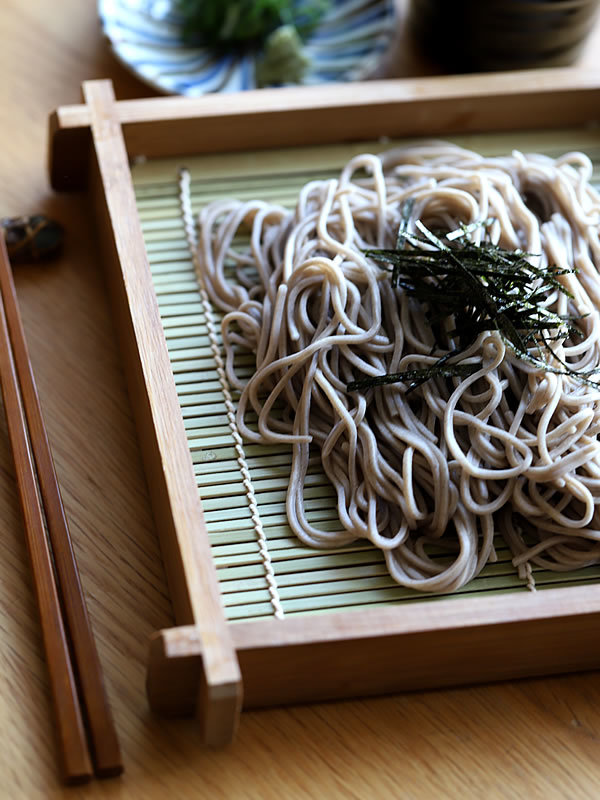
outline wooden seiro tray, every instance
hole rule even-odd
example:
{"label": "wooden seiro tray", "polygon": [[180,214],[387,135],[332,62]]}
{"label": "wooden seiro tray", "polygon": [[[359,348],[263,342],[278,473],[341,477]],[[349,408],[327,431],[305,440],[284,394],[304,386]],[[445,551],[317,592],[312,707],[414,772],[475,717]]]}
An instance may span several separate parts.
{"label": "wooden seiro tray", "polygon": [[[263,192],[289,203],[305,178],[333,172],[349,155],[370,146],[383,149],[388,138],[443,136],[482,151],[505,152],[514,148],[555,152],[581,148],[600,162],[600,134],[593,125],[600,117],[600,76],[571,69],[388,81],[313,88],[270,90],[190,99],[177,97],[116,102],[109,81],[92,81],[83,86],[85,104],[59,108],[50,119],[50,175],[55,190],[87,190],[98,220],[107,277],[178,627],[157,632],[151,641],[147,685],[151,708],[169,715],[197,713],[207,743],[223,744],[233,737],[241,708],[364,695],[599,667],[600,653],[596,628],[600,621],[600,567],[569,575],[535,574],[540,591],[529,593],[515,575],[507,552],[458,596],[424,596],[400,588],[387,577],[380,554],[364,544],[331,553],[311,551],[292,539],[282,511],[287,463],[285,454],[247,449],[285,617],[273,618],[260,554],[232,459],[222,405],[176,201],[176,173],[180,164],[190,166],[195,207],[217,195]],[[332,524],[330,491],[316,467],[307,499],[311,511]]]}

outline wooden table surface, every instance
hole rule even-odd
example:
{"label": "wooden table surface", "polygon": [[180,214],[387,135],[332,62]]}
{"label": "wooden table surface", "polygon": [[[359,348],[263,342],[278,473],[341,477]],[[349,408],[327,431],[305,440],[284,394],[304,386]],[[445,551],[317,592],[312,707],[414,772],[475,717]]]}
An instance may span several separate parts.
{"label": "wooden table surface", "polygon": [[[124,755],[126,773],[119,779],[66,790],[59,783],[46,671],[5,424],[0,420],[0,775],[0,798],[223,798],[459,798],[587,798],[597,796],[600,779],[600,674],[594,673],[358,701],[244,713],[236,744],[221,752],[204,749],[192,722],[166,722],[153,718],[147,708],[144,688],[147,641],[151,631],[172,624],[171,610],[96,246],[94,228],[81,197],[56,195],[49,189],[45,167],[47,114],[58,105],[78,102],[82,80],[110,76],[119,99],[153,95],[113,59],[101,37],[94,0],[61,0],[53,5],[39,0],[2,0],[0,14],[3,43],[0,52],[0,174],[2,178],[0,217],[42,211],[64,223],[67,235],[64,255],[52,264],[15,269],[17,289],[40,395]],[[416,74],[431,70],[403,48],[394,66],[396,74]],[[600,64],[600,27],[593,32],[579,64]]]}

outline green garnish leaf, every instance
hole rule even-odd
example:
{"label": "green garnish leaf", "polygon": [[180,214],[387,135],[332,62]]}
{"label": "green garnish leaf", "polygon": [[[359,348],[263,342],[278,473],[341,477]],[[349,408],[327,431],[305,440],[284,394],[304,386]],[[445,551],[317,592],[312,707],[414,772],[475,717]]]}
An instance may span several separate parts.
{"label": "green garnish leaf", "polygon": [[369,389],[378,386],[401,382],[408,383],[406,393],[410,392],[430,379],[437,377],[466,377],[472,374],[480,368],[480,364],[451,364],[443,363],[443,357],[429,367],[382,375],[354,381],[347,385],[347,391],[351,392]]}
{"label": "green garnish leaf", "polygon": [[559,315],[546,307],[550,294],[559,292],[572,300],[572,295],[560,281],[559,277],[576,270],[534,266],[528,259],[533,255],[520,250],[510,251],[486,241],[476,245],[466,237],[480,226],[488,227],[494,220],[463,225],[455,231],[443,233],[431,231],[419,219],[415,223],[416,232],[412,233],[407,230],[414,203],[408,201],[402,206],[396,249],[367,249],[364,254],[390,269],[392,287],[400,288],[423,306],[425,317],[434,335],[437,350],[446,351],[438,360],[426,368],[359,379],[348,383],[347,391],[360,391],[397,382],[407,383],[407,393],[431,378],[466,377],[480,368],[480,364],[462,364],[454,359],[474,344],[480,334],[486,331],[498,331],[509,349],[519,358],[545,371],[572,376],[585,383],[594,383],[590,379],[600,368],[584,372],[576,372],[554,352],[551,343],[583,336],[576,323],[584,317]]}
{"label": "green garnish leaf", "polygon": [[188,43],[219,47],[227,45],[236,46],[262,43],[274,30],[283,25],[292,25],[303,40],[310,34],[331,5],[331,0],[176,0],[176,6],[183,19],[182,38]]}

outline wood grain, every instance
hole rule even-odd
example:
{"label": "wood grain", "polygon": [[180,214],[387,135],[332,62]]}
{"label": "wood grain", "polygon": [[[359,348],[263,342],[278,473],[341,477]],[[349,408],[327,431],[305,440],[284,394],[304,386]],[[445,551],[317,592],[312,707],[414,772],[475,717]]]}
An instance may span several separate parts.
{"label": "wood grain", "polygon": [[43,418],[20,315],[12,271],[3,240],[0,244],[4,262],[0,265],[0,286],[13,357],[18,379],[30,445],[35,465],[45,521],[49,537],[53,563],[58,580],[58,591],[64,615],[63,619],[71,647],[73,668],[79,688],[84,710],[85,725],[89,733],[90,749],[95,774],[101,777],[110,777],[122,773],[121,754],[112,716],[105,689],[102,671],[82,589],[52,455]]}
{"label": "wood grain", "polygon": [[[146,464],[149,486],[176,615],[196,625],[200,636],[203,667],[198,710],[202,720],[203,737],[207,744],[222,745],[230,742],[236,729],[241,703],[241,681],[238,663],[222,609],[216,571],[213,566],[207,536],[196,535],[205,527],[167,350],[144,247],[125,147],[117,116],[112,84],[108,81],[84,83],[84,94],[91,111],[91,126],[98,166],[96,204],[106,225],[102,233],[103,244],[116,243],[107,253],[108,278],[112,293],[132,403],[141,412],[138,418],[139,440]],[[134,342],[144,342],[140,348]]]}
{"label": "wood grain", "polygon": [[[119,103],[117,113],[130,158],[174,156],[197,152],[216,153],[285,146],[333,143],[371,138],[422,135],[431,136],[497,130],[555,127],[560,113],[561,125],[575,125],[589,121],[590,109],[599,103],[598,81],[594,70],[552,69],[521,72],[517,81],[511,72],[487,75],[431,76],[426,79],[383,80],[341,85],[268,89],[240,94],[211,95],[199,98],[163,97],[157,103],[142,99]],[[50,119],[50,171],[52,186],[58,190],[84,187],[86,155],[89,151],[90,113],[86,106],[61,106]]]}
{"label": "wood grain", "polygon": [[6,421],[13,458],[18,491],[23,515],[25,538],[29,554],[50,685],[56,728],[61,775],[66,783],[82,783],[88,781],[93,773],[69,645],[69,633],[63,618],[59,591],[54,572],[53,557],[46,533],[44,510],[38,488],[35,459],[29,432],[17,365],[9,331],[9,321],[13,310],[8,304],[4,275],[10,273],[10,264],[4,238],[0,237],[0,280],[2,299],[0,303],[0,381]]}
{"label": "wood grain", "polygon": [[[522,596],[508,594],[498,597],[456,598],[411,608],[385,607],[352,612],[238,622],[230,627],[243,677],[245,709],[353,696],[364,696],[536,675],[542,672],[549,674],[598,668],[600,649],[589,635],[600,623],[600,587],[593,586],[543,591]],[[181,626],[157,633],[152,640],[154,674],[150,672],[149,694],[152,707],[166,715],[193,714],[202,647],[201,640],[193,626]]]}
{"label": "wood grain", "polygon": [[[111,77],[119,99],[148,97],[153,94],[110,57],[101,40],[93,3],[64,0],[50,11],[42,0],[6,0],[0,8],[4,36],[0,57],[0,127],[3,216],[41,210],[64,223],[68,237],[63,258],[47,266],[19,267],[15,278],[36,379],[111,700],[123,748],[126,775],[116,781],[67,790],[61,788],[56,770],[48,687],[5,425],[0,421],[0,529],[3,533],[0,566],[0,703],[0,794],[10,800],[117,798],[126,800],[200,797],[281,800],[316,797],[336,798],[588,798],[597,796],[600,725],[600,675],[594,673],[460,689],[404,694],[386,698],[244,713],[235,745],[216,753],[200,744],[195,722],[156,720],[147,711],[144,686],[147,642],[152,631],[172,625],[172,613],[120,359],[103,279],[95,232],[88,213],[77,196],[55,196],[49,189],[45,170],[46,118],[52,107],[79,103],[79,85],[85,79]],[[600,31],[595,29],[582,59],[598,66]],[[405,73],[416,68],[406,52],[399,52],[396,67]]]}

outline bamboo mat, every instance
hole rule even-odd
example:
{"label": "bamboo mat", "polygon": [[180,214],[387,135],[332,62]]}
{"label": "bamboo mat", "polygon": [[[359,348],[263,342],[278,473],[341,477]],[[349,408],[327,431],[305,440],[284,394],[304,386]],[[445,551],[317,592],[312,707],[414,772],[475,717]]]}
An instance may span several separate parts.
{"label": "bamboo mat", "polygon": [[[205,204],[217,198],[262,199],[293,207],[300,188],[310,179],[336,177],[341,166],[355,153],[380,151],[393,146],[389,141],[348,145],[160,160],[134,163],[132,173],[142,227],[196,477],[227,618],[233,621],[271,616],[274,611],[267,585],[266,573],[241,478],[193,268],[184,233],[178,199],[178,169],[185,164],[192,174],[192,201],[195,213]],[[288,447],[245,444],[244,449],[258,505],[281,606],[286,615],[435,600],[446,595],[425,595],[399,586],[389,577],[381,551],[366,542],[331,551],[316,550],[300,544],[287,525],[285,498],[291,458]],[[517,133],[455,137],[451,141],[489,155],[509,153],[514,149],[557,155],[574,149],[586,152],[594,162],[594,181],[600,182],[600,133],[593,130]],[[308,520],[328,530],[339,530],[334,493],[316,458],[312,458],[304,494]],[[498,562],[487,565],[479,576],[454,596],[483,592],[488,594],[527,590],[523,581],[518,578],[502,539],[496,536]],[[533,569],[538,589],[599,581],[600,565],[571,573],[556,573]],[[239,375],[253,373],[253,358],[251,354],[239,356]],[[222,316],[214,309],[218,324]]]}

